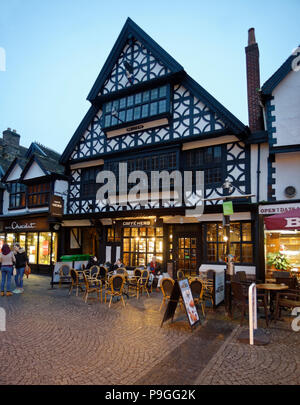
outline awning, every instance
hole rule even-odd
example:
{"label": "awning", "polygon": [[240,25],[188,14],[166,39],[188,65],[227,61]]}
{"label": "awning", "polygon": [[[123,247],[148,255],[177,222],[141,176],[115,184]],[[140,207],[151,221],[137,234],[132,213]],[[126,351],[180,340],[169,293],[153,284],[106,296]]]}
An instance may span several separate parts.
{"label": "awning", "polygon": [[300,208],[295,208],[297,209],[292,209],[284,213],[274,215],[270,216],[264,218],[265,225],[267,230],[300,230]]}

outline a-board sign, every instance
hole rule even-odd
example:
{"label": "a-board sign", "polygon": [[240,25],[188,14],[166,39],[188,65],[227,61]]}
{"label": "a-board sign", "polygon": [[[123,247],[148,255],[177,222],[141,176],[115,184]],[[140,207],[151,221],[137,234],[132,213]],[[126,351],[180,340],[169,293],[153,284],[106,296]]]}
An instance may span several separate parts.
{"label": "a-board sign", "polygon": [[191,327],[194,327],[200,320],[193,298],[189,283],[187,279],[182,279],[184,280],[175,281],[171,295],[162,321],[161,325],[168,320],[171,319],[173,320],[174,316],[180,297],[181,297],[184,305],[189,323]]}

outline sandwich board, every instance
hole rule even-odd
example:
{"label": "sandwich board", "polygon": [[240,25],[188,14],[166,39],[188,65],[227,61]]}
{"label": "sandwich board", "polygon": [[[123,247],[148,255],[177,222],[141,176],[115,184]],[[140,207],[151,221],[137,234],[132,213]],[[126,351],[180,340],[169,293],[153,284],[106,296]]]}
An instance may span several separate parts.
{"label": "sandwich board", "polygon": [[182,300],[190,326],[193,329],[200,321],[199,315],[194,302],[191,290],[189,284],[188,279],[181,280],[176,280],[174,284],[172,292],[161,324],[162,327],[163,323],[170,319],[173,322],[174,315],[180,298],[182,298]]}

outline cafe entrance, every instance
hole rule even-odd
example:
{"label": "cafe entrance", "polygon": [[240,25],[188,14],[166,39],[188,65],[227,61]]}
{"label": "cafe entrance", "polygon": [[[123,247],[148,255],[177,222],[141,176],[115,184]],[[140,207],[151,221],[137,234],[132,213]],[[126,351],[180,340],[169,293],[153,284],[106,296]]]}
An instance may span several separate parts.
{"label": "cafe entrance", "polygon": [[177,259],[175,253],[174,257],[177,262],[177,269],[184,271],[185,275],[189,275],[193,276],[197,275],[200,262],[200,248],[199,250],[200,243],[200,239],[198,233],[190,233],[186,234],[182,233],[177,234],[174,241],[175,251],[174,253],[177,252]]}

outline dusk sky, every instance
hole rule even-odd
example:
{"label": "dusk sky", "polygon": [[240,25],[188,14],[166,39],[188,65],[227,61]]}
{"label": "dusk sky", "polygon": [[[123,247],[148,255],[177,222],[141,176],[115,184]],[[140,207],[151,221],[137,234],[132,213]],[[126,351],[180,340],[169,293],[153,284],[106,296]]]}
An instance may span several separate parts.
{"label": "dusk sky", "polygon": [[0,0],[0,48],[6,52],[6,71],[0,71],[0,133],[9,126],[21,135],[21,145],[28,147],[32,141],[37,141],[61,153],[66,146],[90,105],[86,98],[121,30],[128,16],[132,19],[182,65],[187,73],[244,123],[248,125],[246,85],[245,50],[249,28],[254,26],[260,51],[261,85],[274,73],[300,43],[300,0],[254,0],[250,1],[236,0],[216,1],[189,0],[113,1],[89,0]]}

